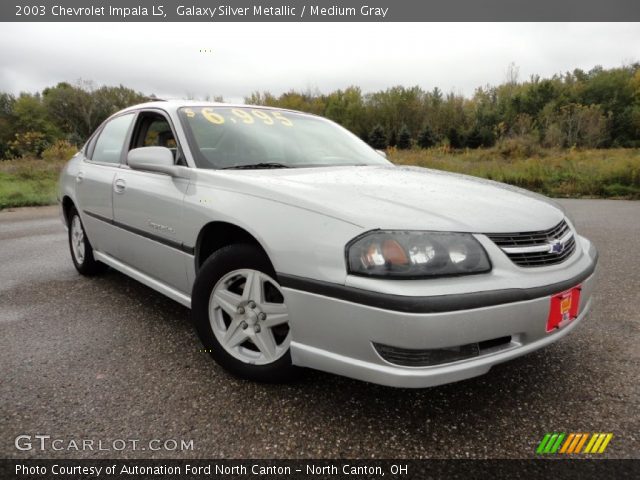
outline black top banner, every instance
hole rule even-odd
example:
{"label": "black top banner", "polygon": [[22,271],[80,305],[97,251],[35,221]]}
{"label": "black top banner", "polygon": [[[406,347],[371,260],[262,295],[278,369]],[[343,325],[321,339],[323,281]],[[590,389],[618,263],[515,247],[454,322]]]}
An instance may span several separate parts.
{"label": "black top banner", "polygon": [[311,0],[68,0],[3,0],[0,4],[0,22],[417,22],[448,21],[640,21],[640,2],[636,0]]}

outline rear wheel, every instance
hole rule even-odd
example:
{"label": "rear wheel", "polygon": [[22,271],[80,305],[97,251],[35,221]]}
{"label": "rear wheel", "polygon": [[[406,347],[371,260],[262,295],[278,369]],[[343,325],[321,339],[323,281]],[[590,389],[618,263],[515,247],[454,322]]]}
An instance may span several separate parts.
{"label": "rear wheel", "polygon": [[204,346],[218,363],[235,375],[262,382],[284,382],[294,377],[297,369],[292,366],[289,348],[291,337],[287,305],[270,263],[257,247],[242,244],[224,247],[213,254],[203,265],[195,282],[192,299],[192,311],[196,327]]}
{"label": "rear wheel", "polygon": [[73,263],[78,272],[83,275],[90,276],[101,273],[107,268],[106,265],[96,260],[93,255],[93,249],[87,237],[80,217],[75,207],[71,207],[68,214],[69,223],[68,226],[68,236],[70,251]]}

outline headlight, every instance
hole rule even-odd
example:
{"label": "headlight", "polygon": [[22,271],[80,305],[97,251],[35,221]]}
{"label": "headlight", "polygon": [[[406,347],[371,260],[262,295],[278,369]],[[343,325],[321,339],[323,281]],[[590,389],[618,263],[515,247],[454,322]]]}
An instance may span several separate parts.
{"label": "headlight", "polygon": [[373,231],[356,238],[347,245],[347,259],[349,273],[359,275],[405,279],[438,276],[460,275],[486,272],[491,270],[491,264],[483,247],[471,234],[438,232]]}

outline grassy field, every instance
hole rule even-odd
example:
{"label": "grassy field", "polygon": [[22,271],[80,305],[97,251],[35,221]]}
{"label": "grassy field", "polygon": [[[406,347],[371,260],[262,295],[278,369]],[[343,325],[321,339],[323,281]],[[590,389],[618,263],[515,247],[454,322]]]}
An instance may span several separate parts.
{"label": "grassy field", "polygon": [[554,197],[592,197],[640,199],[640,149],[565,150],[541,150],[526,158],[506,158],[499,149],[485,149],[451,152],[438,148],[425,150],[389,150],[389,158],[396,164],[413,165],[466,174],[490,179],[514,185]]}
{"label": "grassy field", "polygon": [[[389,150],[389,157],[395,164],[414,165],[467,174],[500,181],[556,197],[595,197],[640,199],[640,149],[566,150],[541,150],[525,158],[506,157],[503,150],[488,149],[448,152],[440,147],[426,150]],[[23,206],[46,205],[55,203],[58,177],[65,160],[24,159],[0,161],[0,209]]]}
{"label": "grassy field", "polygon": [[56,202],[56,190],[59,174],[66,160],[46,160],[24,158],[20,159],[0,161],[0,210],[9,207],[48,205]]}

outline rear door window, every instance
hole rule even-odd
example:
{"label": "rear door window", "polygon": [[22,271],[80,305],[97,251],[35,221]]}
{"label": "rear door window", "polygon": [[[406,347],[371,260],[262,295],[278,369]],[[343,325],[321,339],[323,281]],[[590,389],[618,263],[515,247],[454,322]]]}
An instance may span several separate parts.
{"label": "rear door window", "polygon": [[98,162],[116,164],[120,163],[123,147],[134,117],[134,113],[119,116],[111,120],[105,125],[96,142],[92,157],[93,161]]}

